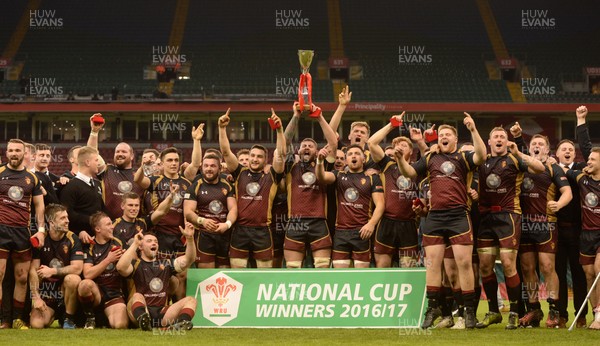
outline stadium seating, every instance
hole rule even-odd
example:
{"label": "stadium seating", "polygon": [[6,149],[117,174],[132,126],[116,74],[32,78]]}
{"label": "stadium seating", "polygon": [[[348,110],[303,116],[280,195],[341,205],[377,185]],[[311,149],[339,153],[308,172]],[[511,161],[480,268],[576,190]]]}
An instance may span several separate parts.
{"label": "stadium seating", "polygon": [[[526,5],[516,0],[489,1],[504,39],[505,44],[510,53],[526,63],[532,73],[532,78],[542,79],[549,86],[555,86],[555,93],[526,95],[529,102],[600,102],[600,96],[583,93],[563,93],[562,88],[562,81],[577,78],[583,79],[583,68],[587,66],[598,66],[600,53],[600,46],[597,38],[600,33],[597,16],[600,11],[600,3],[593,1],[580,2],[577,7],[568,2],[558,2],[534,1]],[[539,18],[548,20],[535,22],[536,14],[536,10]],[[523,11],[529,11],[533,16],[524,15]],[[553,25],[549,24],[551,19],[555,20]],[[528,18],[531,22],[531,26],[526,23]]]}
{"label": "stadium seating", "polygon": [[[460,0],[453,2],[386,2],[386,6],[373,6],[370,1],[339,2],[345,56],[363,67],[363,79],[349,81],[356,101],[512,102],[504,80],[489,80],[484,61],[495,58],[475,1]],[[263,1],[259,6],[251,2],[237,3],[234,11],[228,2],[190,2],[180,52],[191,64],[191,79],[175,81],[173,92],[180,95],[199,94],[217,98],[221,95],[263,95],[294,99],[295,92],[277,96],[277,81],[296,81],[300,71],[296,51],[300,49],[313,49],[316,53],[312,68],[315,101],[333,101],[334,97],[331,81],[317,79],[317,63],[328,59],[330,52],[330,32],[327,2],[299,3],[287,1]],[[140,0],[82,3],[75,0],[44,0],[39,10],[52,10],[65,23],[59,28],[30,28],[15,59],[25,61],[24,77],[54,78],[57,86],[63,86],[64,93],[109,94],[114,86],[123,94],[151,94],[158,88],[156,80],[143,80],[143,68],[152,62],[152,47],[168,45],[176,6],[165,2]],[[548,30],[524,30],[521,25],[521,8],[528,7],[515,0],[489,2],[509,52],[526,62],[535,77],[546,78],[558,91],[553,95],[527,95],[530,102],[574,101],[598,102],[598,96],[563,93],[560,87],[562,75],[581,75],[583,66],[596,66],[600,48],[597,43],[598,31],[593,15],[600,9],[597,2],[586,2],[589,12],[578,14],[570,4],[538,2],[530,6],[549,10],[549,17],[556,17],[557,28]],[[1,24],[0,43],[7,42],[25,8],[24,4],[9,6]],[[431,62],[420,64],[400,64],[399,47],[425,49],[419,54],[431,57]],[[306,20],[307,26],[287,27],[277,23],[282,11],[288,17],[292,11],[299,20]],[[5,81],[0,87],[1,94],[19,92],[17,81]]]}

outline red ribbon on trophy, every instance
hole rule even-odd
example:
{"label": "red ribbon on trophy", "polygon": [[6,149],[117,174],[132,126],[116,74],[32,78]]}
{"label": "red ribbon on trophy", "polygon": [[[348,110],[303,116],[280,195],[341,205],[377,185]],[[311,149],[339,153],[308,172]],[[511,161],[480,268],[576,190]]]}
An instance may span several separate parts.
{"label": "red ribbon on trophy", "polygon": [[302,70],[299,81],[298,102],[297,110],[301,111],[301,112],[305,110],[310,111],[309,116],[317,119],[321,114],[321,109],[312,103],[312,77],[309,71],[310,65],[314,56],[314,51],[310,50],[299,50],[298,53],[300,63]]}

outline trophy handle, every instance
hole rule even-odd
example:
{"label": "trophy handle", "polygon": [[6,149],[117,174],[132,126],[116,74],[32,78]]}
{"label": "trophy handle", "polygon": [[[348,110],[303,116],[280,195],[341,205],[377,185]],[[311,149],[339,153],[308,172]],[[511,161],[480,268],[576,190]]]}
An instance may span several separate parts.
{"label": "trophy handle", "polygon": [[300,109],[300,106],[298,105],[295,106],[295,109],[299,111],[310,111],[311,109],[311,105],[305,104],[303,108],[304,109]]}

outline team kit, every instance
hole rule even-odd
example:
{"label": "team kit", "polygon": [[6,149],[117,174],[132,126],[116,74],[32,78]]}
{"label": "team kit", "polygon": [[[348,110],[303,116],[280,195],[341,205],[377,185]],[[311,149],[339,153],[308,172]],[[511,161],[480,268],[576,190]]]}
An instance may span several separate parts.
{"label": "team kit", "polygon": [[[182,157],[179,148],[144,149],[138,169],[133,167],[135,152],[127,142],[116,145],[112,164],[99,155],[98,140],[106,121],[99,113],[90,118],[91,133],[85,146],[73,146],[67,155],[72,167],[64,173],[51,172],[51,146],[14,139],[7,142],[6,161],[0,168],[0,254],[2,328],[47,328],[57,320],[63,329],[86,328],[191,329],[198,301],[185,293],[187,268],[354,268],[425,267],[427,306],[421,328],[479,329],[504,322],[502,312],[508,312],[505,328],[533,327],[564,328],[569,320],[567,270],[570,266],[577,327],[600,329],[600,286],[594,285],[600,271],[600,148],[592,146],[586,122],[587,108],[583,105],[575,110],[577,140],[584,161],[577,162],[575,141],[563,138],[554,149],[543,134],[532,135],[526,143],[519,123],[493,128],[486,139],[481,136],[471,115],[465,112],[463,123],[471,138],[458,138],[457,128],[446,124],[424,130],[408,127],[385,148],[381,144],[402,127],[404,113],[393,116],[385,126],[372,133],[368,122],[353,122],[347,137],[337,131],[352,94],[346,86],[339,95],[339,105],[329,122],[313,104],[303,116],[304,105],[294,104],[292,117],[286,126],[273,110],[267,120],[277,137],[274,152],[259,144],[233,152],[228,138],[231,109],[218,119],[219,149],[202,149],[204,123],[192,128],[192,157]],[[320,146],[312,137],[296,140],[300,121],[318,121],[327,144]],[[504,278],[509,304],[505,308],[498,296],[499,276]],[[480,322],[475,316],[483,292],[488,302],[488,311]],[[594,314],[590,323],[588,319],[588,294]]]}

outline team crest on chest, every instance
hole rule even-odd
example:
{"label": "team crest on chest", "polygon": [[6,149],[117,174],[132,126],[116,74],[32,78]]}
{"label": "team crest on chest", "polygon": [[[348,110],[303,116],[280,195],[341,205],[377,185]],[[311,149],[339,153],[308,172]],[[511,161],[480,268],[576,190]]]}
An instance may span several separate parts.
{"label": "team crest on chest", "polygon": [[25,177],[25,181],[26,185],[29,185],[31,183],[31,179],[29,177]]}

